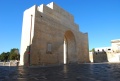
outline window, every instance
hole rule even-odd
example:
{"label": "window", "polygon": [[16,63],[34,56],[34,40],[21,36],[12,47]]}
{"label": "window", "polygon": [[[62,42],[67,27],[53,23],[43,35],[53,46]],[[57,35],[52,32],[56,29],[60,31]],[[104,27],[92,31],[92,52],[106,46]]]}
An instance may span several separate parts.
{"label": "window", "polygon": [[48,44],[48,51],[51,52],[51,44]]}
{"label": "window", "polygon": [[48,53],[51,54],[52,52],[52,44],[47,44],[47,55]]}

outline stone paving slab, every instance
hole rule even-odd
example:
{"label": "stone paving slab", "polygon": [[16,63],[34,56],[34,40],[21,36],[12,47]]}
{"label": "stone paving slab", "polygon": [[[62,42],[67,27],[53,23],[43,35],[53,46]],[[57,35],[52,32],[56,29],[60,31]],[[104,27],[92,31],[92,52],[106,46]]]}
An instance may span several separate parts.
{"label": "stone paving slab", "polygon": [[100,63],[101,64],[97,63],[99,64],[76,64],[62,65],[47,67],[24,67],[18,66],[20,67],[10,66],[0,66],[0,81],[120,81],[120,63],[102,63],[104,64]]}

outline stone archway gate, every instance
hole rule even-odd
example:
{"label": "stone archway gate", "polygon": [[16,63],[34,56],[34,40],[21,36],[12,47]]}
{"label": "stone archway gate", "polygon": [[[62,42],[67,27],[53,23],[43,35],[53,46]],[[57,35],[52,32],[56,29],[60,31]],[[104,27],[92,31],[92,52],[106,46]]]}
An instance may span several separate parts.
{"label": "stone archway gate", "polygon": [[[22,34],[21,43],[21,49],[20,54],[21,52],[20,63],[22,65],[28,65],[26,64],[35,65],[40,65],[59,64],[63,64],[64,54],[64,38],[66,37],[68,48],[67,47],[68,62],[66,63],[73,63],[75,62],[80,63],[89,62],[89,58],[88,43],[88,35],[89,34],[80,32],[79,29],[78,25],[75,23],[74,22],[74,17],[63,9],[58,6],[54,3],[53,2],[47,5],[43,5],[43,4],[39,6],[34,5],[34,6],[26,10],[25,9],[23,20]],[[30,58],[28,58],[29,56],[30,53]],[[29,48],[30,45],[30,50]],[[28,52],[29,50],[29,54]]]}

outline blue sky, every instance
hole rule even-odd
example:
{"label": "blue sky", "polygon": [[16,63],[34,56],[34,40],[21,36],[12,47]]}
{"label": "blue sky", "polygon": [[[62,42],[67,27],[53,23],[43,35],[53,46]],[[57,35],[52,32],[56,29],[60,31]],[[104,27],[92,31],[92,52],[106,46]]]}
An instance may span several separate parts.
{"label": "blue sky", "polygon": [[10,51],[10,49],[15,48],[21,49],[20,48],[21,34],[22,30],[23,12],[28,8],[36,4],[38,6],[43,3],[43,4],[47,4],[53,1],[54,2],[62,8],[70,13],[74,16],[75,23],[77,23],[78,24],[80,28],[79,28],[81,32],[88,32],[89,36],[89,49],[91,49],[97,47],[102,47],[109,46],[111,45],[110,41],[114,39],[120,39],[120,0],[0,0],[0,53]]}

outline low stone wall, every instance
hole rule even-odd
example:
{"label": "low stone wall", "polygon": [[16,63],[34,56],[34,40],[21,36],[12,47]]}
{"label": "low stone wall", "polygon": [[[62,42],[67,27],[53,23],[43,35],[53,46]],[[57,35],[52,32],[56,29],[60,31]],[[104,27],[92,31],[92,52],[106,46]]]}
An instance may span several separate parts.
{"label": "low stone wall", "polygon": [[102,62],[120,62],[120,53],[106,52],[93,52],[95,53],[90,52],[89,55],[90,61],[95,63]]}
{"label": "low stone wall", "polygon": [[97,63],[98,62],[108,62],[109,57],[108,59],[107,54],[106,52],[94,52],[93,55],[93,62]]}
{"label": "low stone wall", "polygon": [[12,62],[0,62],[0,66],[19,66],[19,62],[14,61]]}

